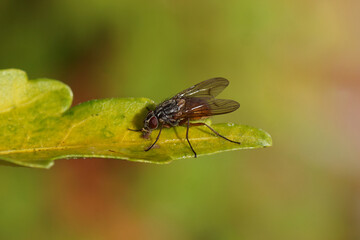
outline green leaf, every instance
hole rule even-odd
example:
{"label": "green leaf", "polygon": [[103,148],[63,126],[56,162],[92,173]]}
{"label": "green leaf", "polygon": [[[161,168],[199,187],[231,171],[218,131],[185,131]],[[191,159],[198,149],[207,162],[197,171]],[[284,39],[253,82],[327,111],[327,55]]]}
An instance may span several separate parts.
{"label": "green leaf", "polygon": [[[155,107],[154,101],[144,98],[104,99],[88,101],[71,108],[72,98],[71,89],[66,85],[58,81],[47,79],[27,80],[26,73],[20,70],[0,70],[0,163],[4,165],[18,165],[30,167],[45,168],[51,167],[55,159],[66,158],[91,157],[114,158],[153,163],[167,163],[175,159],[192,158],[193,154],[185,138],[186,132],[186,127],[177,127],[163,130],[159,140],[155,147],[147,152],[143,151],[156,139],[158,131],[154,131],[149,139],[142,138],[141,133],[127,130],[130,128],[141,128],[143,120],[147,112],[146,107]],[[190,127],[189,138],[198,156],[231,150],[257,148],[271,146],[272,140],[269,134],[260,129],[243,125],[229,124],[217,124],[211,126],[217,131],[230,139],[241,142],[241,145],[235,144],[218,137],[205,127]]]}

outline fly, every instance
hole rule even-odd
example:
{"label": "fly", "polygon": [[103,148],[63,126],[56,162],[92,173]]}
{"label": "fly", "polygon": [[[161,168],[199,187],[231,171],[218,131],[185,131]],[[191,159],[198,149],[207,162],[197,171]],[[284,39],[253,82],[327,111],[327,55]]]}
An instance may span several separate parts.
{"label": "fly", "polygon": [[229,84],[229,80],[222,78],[213,78],[199,83],[177,94],[173,97],[157,105],[154,110],[148,109],[149,111],[144,121],[144,127],[139,130],[128,129],[134,131],[141,131],[144,138],[148,138],[153,130],[160,129],[155,141],[144,151],[150,151],[159,139],[161,132],[163,128],[169,128],[177,126],[187,126],[186,137],[188,143],[196,159],[197,155],[190,142],[189,137],[189,126],[200,126],[204,125],[207,127],[218,136],[233,143],[242,144],[239,142],[231,140],[220,134],[207,124],[202,122],[193,123],[194,120],[205,119],[211,116],[229,113],[234,111],[241,107],[239,103],[233,100],[223,99],[216,99],[215,97],[225,89]]}

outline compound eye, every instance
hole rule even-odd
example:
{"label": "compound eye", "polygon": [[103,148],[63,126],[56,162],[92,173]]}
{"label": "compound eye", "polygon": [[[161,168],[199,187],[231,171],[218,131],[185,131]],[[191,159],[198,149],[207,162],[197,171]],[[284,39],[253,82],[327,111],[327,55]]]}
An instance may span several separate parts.
{"label": "compound eye", "polygon": [[156,117],[154,116],[150,119],[149,123],[149,127],[152,129],[156,129],[158,126],[158,121]]}

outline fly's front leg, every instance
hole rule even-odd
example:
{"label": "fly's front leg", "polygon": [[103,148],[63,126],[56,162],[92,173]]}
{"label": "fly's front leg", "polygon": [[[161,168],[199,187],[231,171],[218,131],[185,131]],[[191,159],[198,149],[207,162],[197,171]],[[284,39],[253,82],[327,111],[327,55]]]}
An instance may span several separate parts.
{"label": "fly's front leg", "polygon": [[163,126],[162,124],[160,127],[160,129],[158,135],[156,139],[152,145],[146,149],[144,150],[147,151],[151,150],[158,140],[160,136]]}

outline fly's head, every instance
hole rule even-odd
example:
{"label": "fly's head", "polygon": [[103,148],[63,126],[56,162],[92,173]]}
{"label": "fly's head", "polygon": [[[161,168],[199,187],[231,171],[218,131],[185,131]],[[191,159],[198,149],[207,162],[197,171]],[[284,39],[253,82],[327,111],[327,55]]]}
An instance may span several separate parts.
{"label": "fly's head", "polygon": [[152,131],[158,128],[159,124],[158,118],[155,116],[154,111],[149,111],[146,118],[145,117],[144,123],[144,127],[142,128],[143,136],[144,138],[148,138]]}

